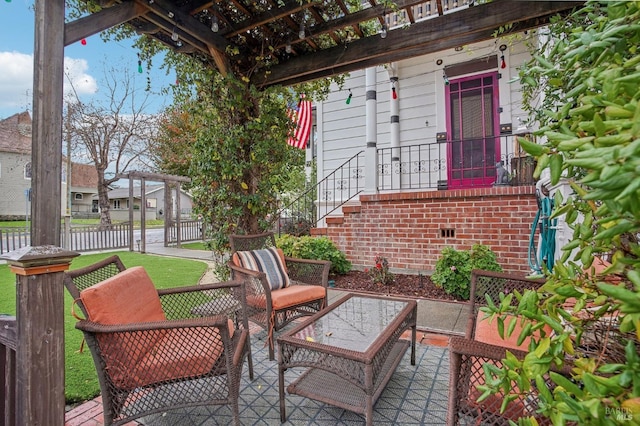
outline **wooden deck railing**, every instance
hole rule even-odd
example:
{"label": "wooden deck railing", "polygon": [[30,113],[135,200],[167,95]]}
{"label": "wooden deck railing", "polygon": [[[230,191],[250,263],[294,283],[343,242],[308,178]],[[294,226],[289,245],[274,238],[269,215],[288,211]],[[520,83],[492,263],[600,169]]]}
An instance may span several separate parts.
{"label": "wooden deck railing", "polygon": [[16,362],[17,332],[16,317],[0,315],[0,424],[7,425],[11,425],[16,424]]}

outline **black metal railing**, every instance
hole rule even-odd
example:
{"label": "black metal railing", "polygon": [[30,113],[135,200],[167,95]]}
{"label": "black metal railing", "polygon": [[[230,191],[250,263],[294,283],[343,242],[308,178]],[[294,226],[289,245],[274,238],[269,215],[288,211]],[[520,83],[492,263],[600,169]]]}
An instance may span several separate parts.
{"label": "black metal railing", "polygon": [[349,159],[318,183],[318,221],[322,219],[339,208],[344,204],[354,198],[364,190],[365,163],[364,150],[359,152]]}
{"label": "black metal railing", "polygon": [[[535,159],[524,154],[517,143],[517,135],[502,135],[496,137],[436,142],[392,148],[382,148],[377,150],[377,189],[381,191],[392,190],[444,189],[493,186],[497,184],[518,186],[536,184],[532,176],[536,166]],[[366,172],[364,162],[364,151],[360,151],[315,185],[306,189],[301,196],[280,210],[274,225],[277,234],[285,233],[300,235],[305,234],[327,216],[355,197],[364,190],[364,177]],[[504,180],[497,182],[498,178],[504,176]]]}
{"label": "black metal railing", "polygon": [[316,184],[309,187],[297,198],[279,211],[274,222],[274,227],[277,234],[303,235],[308,234],[310,229],[316,226],[318,222],[363,191],[364,187],[364,151],[360,151],[342,164],[331,173]]}
{"label": "black metal railing", "polygon": [[[378,190],[444,189],[476,187],[487,187],[495,184],[499,175],[506,174],[505,180],[498,183],[512,185],[526,185],[533,184],[534,159],[525,155],[519,150],[516,140],[517,135],[503,135],[497,137],[479,138],[471,140],[434,142],[425,144],[378,149]],[[498,171],[501,166],[504,171]]]}

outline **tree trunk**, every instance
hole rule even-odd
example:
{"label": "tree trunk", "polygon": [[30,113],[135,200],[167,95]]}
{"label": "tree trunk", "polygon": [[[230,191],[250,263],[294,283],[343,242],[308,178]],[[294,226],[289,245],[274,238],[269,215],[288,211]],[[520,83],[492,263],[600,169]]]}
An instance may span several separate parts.
{"label": "tree trunk", "polygon": [[110,214],[110,203],[108,197],[108,193],[109,189],[108,185],[103,178],[104,174],[104,171],[98,170],[98,197],[100,212],[100,229],[111,229],[112,225]]}

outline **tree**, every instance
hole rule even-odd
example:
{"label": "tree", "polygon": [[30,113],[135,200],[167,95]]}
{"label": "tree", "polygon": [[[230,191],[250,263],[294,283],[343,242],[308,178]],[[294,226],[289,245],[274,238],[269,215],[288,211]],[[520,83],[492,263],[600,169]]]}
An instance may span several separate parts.
{"label": "tree", "polygon": [[109,227],[111,223],[108,193],[111,185],[119,179],[117,175],[125,172],[133,166],[140,167],[149,162],[146,157],[148,141],[153,139],[157,125],[157,116],[145,113],[148,106],[149,94],[136,88],[133,77],[127,69],[113,69],[105,69],[105,88],[108,94],[105,101],[82,102],[76,92],[73,100],[68,101],[64,127],[65,137],[71,140],[72,152],[75,157],[90,161],[96,167],[98,178],[98,195],[101,218],[100,222],[102,227]]}
{"label": "tree", "polygon": [[[536,176],[548,172],[552,185],[567,183],[573,191],[569,198],[556,191],[554,217],[563,217],[573,230],[573,238],[563,249],[563,256],[550,273],[546,270],[547,282],[538,292],[504,295],[485,311],[501,322],[507,312],[519,314],[528,322],[520,336],[534,336],[523,361],[508,357],[501,369],[491,367],[484,396],[497,391],[526,395],[532,392],[532,382],[540,399],[539,411],[555,424],[636,424],[640,416],[640,249],[638,242],[640,231],[640,54],[640,3],[633,1],[600,2],[590,1],[570,16],[553,20],[549,27],[549,40],[520,71],[525,103],[530,109],[530,116],[541,124],[537,135],[547,141],[541,145],[521,139],[522,148],[537,158]],[[544,324],[552,328],[554,334],[537,336]],[[568,365],[572,367],[570,378],[557,372]],[[597,269],[601,258],[611,263],[602,272]],[[532,419],[520,419],[519,424],[538,424]],[[513,297],[518,299],[515,309],[510,302]]]}

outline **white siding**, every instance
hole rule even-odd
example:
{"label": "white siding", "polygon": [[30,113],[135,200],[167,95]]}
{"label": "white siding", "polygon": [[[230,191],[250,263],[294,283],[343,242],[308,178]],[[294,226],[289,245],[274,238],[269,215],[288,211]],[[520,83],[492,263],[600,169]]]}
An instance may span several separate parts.
{"label": "white siding", "polygon": [[[522,96],[519,83],[513,80],[518,76],[518,66],[530,57],[523,41],[490,40],[485,42],[466,46],[460,51],[450,50],[402,61],[397,63],[398,82],[396,86],[399,100],[400,142],[401,147],[435,142],[437,132],[446,132],[446,117],[444,99],[445,87],[443,77],[444,67],[494,55],[498,60],[500,106],[502,110],[499,123],[512,123],[514,132],[519,124],[518,118],[525,115],[522,109]],[[350,74],[341,91],[336,87],[318,109],[318,178],[322,179],[351,157],[366,147],[365,132],[365,73],[363,69]],[[377,148],[390,147],[390,106],[391,88],[387,69],[381,65],[376,68],[377,84]],[[500,44],[510,45],[504,53],[507,68],[500,69]],[[350,88],[353,94],[350,105],[345,104]],[[376,171],[363,170],[365,174]],[[439,58],[443,63],[437,65]]]}

